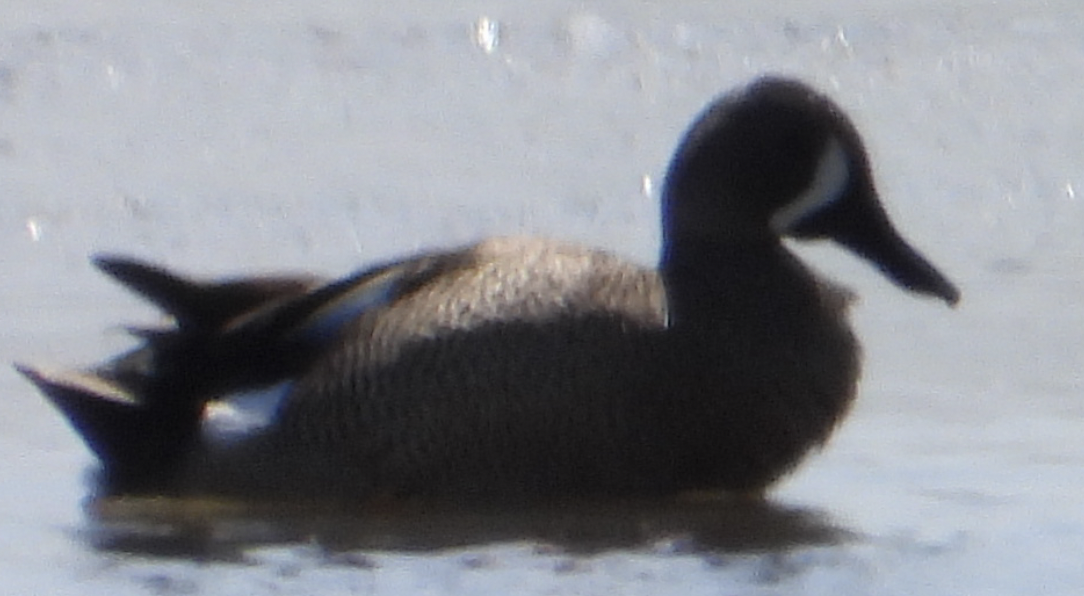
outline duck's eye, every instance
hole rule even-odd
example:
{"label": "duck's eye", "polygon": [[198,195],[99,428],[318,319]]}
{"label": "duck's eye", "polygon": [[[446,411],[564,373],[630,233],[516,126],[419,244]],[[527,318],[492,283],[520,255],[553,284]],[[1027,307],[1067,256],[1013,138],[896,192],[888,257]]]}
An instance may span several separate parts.
{"label": "duck's eye", "polygon": [[777,210],[770,219],[770,226],[777,233],[782,234],[793,230],[802,220],[839,200],[845,191],[850,175],[847,155],[839,140],[833,137],[826,144],[813,176],[805,190]]}

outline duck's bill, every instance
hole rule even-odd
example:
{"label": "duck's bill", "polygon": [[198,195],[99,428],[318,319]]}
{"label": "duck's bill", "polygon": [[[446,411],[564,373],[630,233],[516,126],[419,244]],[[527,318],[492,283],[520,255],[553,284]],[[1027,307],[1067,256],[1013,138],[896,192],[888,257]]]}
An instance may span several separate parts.
{"label": "duck's bill", "polygon": [[942,299],[950,306],[955,306],[960,298],[960,291],[951,281],[895,231],[889,224],[878,233],[871,235],[866,234],[837,237],[836,240],[875,265],[892,281],[900,287],[910,291]]}

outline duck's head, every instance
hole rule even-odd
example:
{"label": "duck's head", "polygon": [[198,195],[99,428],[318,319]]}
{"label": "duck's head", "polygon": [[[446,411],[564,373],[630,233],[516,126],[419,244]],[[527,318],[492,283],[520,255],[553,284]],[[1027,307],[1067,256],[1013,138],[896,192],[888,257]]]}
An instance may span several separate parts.
{"label": "duck's head", "polygon": [[854,124],[832,100],[801,82],[783,77],[764,77],[711,103],[687,132],[670,165],[663,197],[664,243],[668,251],[681,243],[731,245],[738,243],[777,242],[780,237],[833,240],[875,264],[892,282],[911,291],[934,296],[954,305],[960,297],[957,288],[898,234],[887,217],[875,187],[866,151]]}

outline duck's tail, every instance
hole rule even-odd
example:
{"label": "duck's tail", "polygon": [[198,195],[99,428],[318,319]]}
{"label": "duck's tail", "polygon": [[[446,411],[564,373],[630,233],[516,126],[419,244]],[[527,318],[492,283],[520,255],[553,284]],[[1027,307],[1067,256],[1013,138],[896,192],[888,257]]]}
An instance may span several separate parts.
{"label": "duck's tail", "polygon": [[99,256],[93,260],[99,269],[161,309],[173,322],[161,328],[132,328],[128,329],[141,343],[133,349],[95,367],[80,371],[58,372],[18,365],[17,369],[40,389],[68,420],[100,460],[109,486],[159,487],[161,475],[174,471],[180,458],[188,453],[201,428],[205,406],[214,399],[274,386],[304,370],[328,345],[332,345],[352,320],[413,290],[460,261],[443,257],[395,263],[359,272],[328,284],[309,276],[262,276],[213,281],[192,280],[153,265],[125,257]]}
{"label": "duck's tail", "polygon": [[190,280],[155,266],[130,259],[110,256],[94,258],[94,263],[104,272],[159,307],[175,321],[173,326],[159,328],[134,328],[129,331],[143,342],[136,348],[95,367],[78,371],[62,371],[16,364],[15,368],[35,385],[67,419],[101,463],[108,487],[126,491],[141,486],[154,486],[176,469],[179,458],[189,449],[200,427],[204,406],[221,390],[225,379],[234,379],[234,369],[251,366],[243,357],[241,362],[220,361],[234,351],[229,344],[238,342],[227,329],[267,308],[308,292],[317,282],[307,277],[257,277],[210,283]]}
{"label": "duck's tail", "polygon": [[179,330],[208,332],[221,329],[231,323],[271,304],[304,294],[320,282],[314,277],[302,276],[273,276],[241,278],[215,282],[201,282],[184,278],[164,269],[131,258],[100,254],[92,260],[99,269],[157,306],[164,312],[174,318]]}
{"label": "duck's tail", "polygon": [[28,379],[61,411],[101,462],[109,477],[121,482],[126,478],[144,478],[164,470],[170,462],[172,449],[164,446],[175,445],[180,421],[175,419],[172,424],[164,425],[154,411],[145,407],[138,397],[119,384],[93,372],[69,371],[57,371],[16,364],[16,369]]}

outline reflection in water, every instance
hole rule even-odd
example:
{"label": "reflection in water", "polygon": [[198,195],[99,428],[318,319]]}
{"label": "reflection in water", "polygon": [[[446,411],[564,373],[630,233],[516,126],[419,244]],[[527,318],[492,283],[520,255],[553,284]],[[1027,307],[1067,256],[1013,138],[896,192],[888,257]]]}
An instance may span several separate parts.
{"label": "reflection in water", "polygon": [[836,525],[823,513],[760,501],[710,500],[688,501],[675,500],[597,501],[526,507],[468,508],[418,503],[347,512],[343,507],[288,504],[279,505],[159,498],[110,498],[95,500],[88,505],[88,523],[79,535],[96,550],[145,556],[217,561],[242,560],[246,548],[304,542],[334,555],[366,550],[393,551],[428,551],[505,542],[527,542],[553,546],[572,554],[593,554],[616,549],[657,548],[660,544],[687,553],[782,551],[801,546],[838,544],[854,537],[852,533]]}

